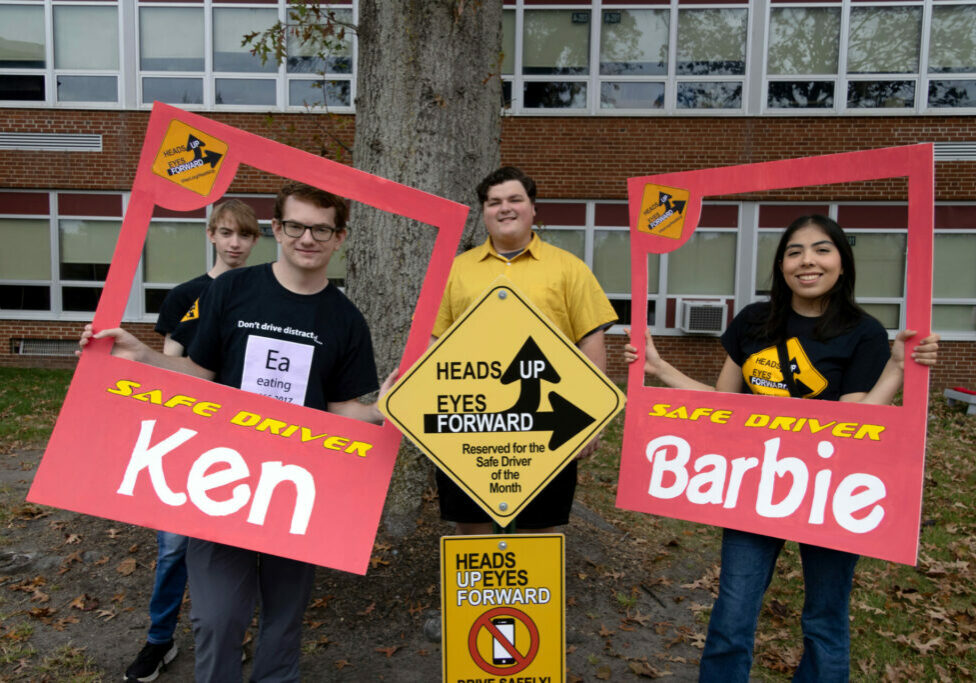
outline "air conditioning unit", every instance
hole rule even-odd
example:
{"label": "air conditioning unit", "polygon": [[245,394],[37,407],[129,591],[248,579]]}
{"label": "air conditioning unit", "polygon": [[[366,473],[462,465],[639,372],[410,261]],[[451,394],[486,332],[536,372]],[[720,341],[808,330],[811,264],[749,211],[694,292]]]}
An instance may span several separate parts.
{"label": "air conditioning unit", "polygon": [[696,334],[707,334],[720,335],[725,331],[727,320],[727,308],[724,302],[693,300],[680,300],[678,327],[681,331]]}

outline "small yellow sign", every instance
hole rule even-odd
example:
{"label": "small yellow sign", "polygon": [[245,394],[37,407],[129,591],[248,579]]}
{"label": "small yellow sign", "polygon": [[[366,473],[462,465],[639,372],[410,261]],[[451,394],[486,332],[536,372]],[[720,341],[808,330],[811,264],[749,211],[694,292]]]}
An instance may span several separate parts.
{"label": "small yellow sign", "polygon": [[500,525],[505,526],[592,440],[624,405],[625,395],[507,279],[501,275],[406,373],[380,401],[380,410]]}
{"label": "small yellow sign", "polygon": [[638,222],[638,230],[650,234],[675,239],[680,239],[682,235],[687,205],[690,195],[689,191],[650,184],[646,184],[644,190]]}
{"label": "small yellow sign", "polygon": [[227,144],[180,121],[174,119],[170,124],[160,149],[152,166],[153,173],[201,195],[209,194],[214,185],[228,148]]}
{"label": "small yellow sign", "polygon": [[450,536],[441,538],[442,660],[443,681],[453,683],[460,681],[530,681],[536,683],[557,683],[565,680],[565,627],[564,538],[562,534],[536,535]]}

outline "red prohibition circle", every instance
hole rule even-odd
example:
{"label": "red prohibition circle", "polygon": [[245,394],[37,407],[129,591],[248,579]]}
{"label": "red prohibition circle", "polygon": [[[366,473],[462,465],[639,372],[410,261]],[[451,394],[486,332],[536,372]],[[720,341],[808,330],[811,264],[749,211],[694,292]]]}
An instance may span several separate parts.
{"label": "red prohibition circle", "polygon": [[[474,662],[483,670],[494,675],[513,674],[519,673],[531,664],[539,649],[539,634],[538,629],[533,620],[525,613],[512,607],[502,606],[489,610],[477,618],[470,629],[468,643],[469,651]],[[477,638],[482,628],[487,629],[495,639],[499,641],[507,651],[517,662],[513,665],[501,667],[487,662],[477,649]],[[528,630],[530,637],[530,647],[524,655],[517,650],[494,625],[491,620],[499,616],[510,616],[519,620]]]}

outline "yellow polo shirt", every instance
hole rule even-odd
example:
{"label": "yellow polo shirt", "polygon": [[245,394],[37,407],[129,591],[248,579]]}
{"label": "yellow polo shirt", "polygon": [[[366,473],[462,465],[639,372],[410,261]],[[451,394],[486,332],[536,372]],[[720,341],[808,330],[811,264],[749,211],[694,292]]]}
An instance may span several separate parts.
{"label": "yellow polo shirt", "polygon": [[544,242],[534,233],[527,248],[510,260],[498,254],[489,241],[458,256],[454,261],[433,331],[433,336],[440,337],[498,275],[504,275],[544,313],[568,338],[577,343],[588,334],[615,321],[618,317],[595,277],[586,265],[573,254]]}

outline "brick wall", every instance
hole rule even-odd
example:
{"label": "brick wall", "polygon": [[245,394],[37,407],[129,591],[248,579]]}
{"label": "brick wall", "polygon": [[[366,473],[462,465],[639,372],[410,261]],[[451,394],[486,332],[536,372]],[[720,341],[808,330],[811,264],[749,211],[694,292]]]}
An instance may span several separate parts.
{"label": "brick wall", "polygon": [[[976,140],[976,117],[968,116],[900,117],[505,117],[502,130],[502,162],[520,165],[538,180],[542,198],[625,199],[627,176],[739,164],[918,143]],[[103,153],[4,151],[0,156],[0,188],[104,190],[126,191],[131,186],[148,119],[148,112],[53,109],[4,109],[1,129],[12,132],[74,132],[103,134]],[[209,113],[215,120],[347,163],[352,155],[334,140],[351,147],[354,130],[353,116],[303,114]],[[82,324],[28,321],[0,321],[0,365],[72,365],[73,360],[11,356],[9,338],[77,338]],[[880,200],[905,199],[904,181],[892,180],[814,188],[750,196],[755,199]],[[709,338],[661,337],[662,352],[699,379],[713,381],[718,374],[722,357],[717,341]],[[976,384],[976,344],[969,342],[943,343],[943,361],[933,374],[933,387]],[[976,175],[970,162],[936,163],[936,199],[949,200],[976,200]],[[278,179],[243,166],[230,191],[270,193],[277,189]],[[621,379],[627,375],[619,360],[622,337],[611,336],[611,376]],[[156,345],[160,342],[149,325],[134,325],[130,328]]]}
{"label": "brick wall", "polygon": [[[927,116],[907,117],[505,117],[502,122],[502,162],[523,166],[540,184],[540,196],[548,198],[626,198],[626,177],[919,143],[976,140],[976,116]],[[147,112],[46,109],[4,109],[3,131],[102,133],[102,153],[5,151],[0,156],[0,188],[129,190],[149,117]],[[304,114],[210,113],[212,119],[331,158],[351,163],[351,153],[341,148],[352,145],[355,118],[349,115]],[[873,200],[904,199],[904,181],[894,180],[763,194],[766,199]],[[976,175],[968,162],[941,162],[936,165],[936,198],[942,200],[976,200]],[[235,192],[273,192],[279,183],[274,177],[243,166],[231,189]]]}
{"label": "brick wall", "polygon": [[[601,117],[573,118],[511,117],[502,120],[502,162],[520,165],[539,182],[542,198],[624,198],[627,177],[776,160],[929,142],[976,141],[976,116],[927,117],[735,117],[715,118],[689,117],[619,118]],[[870,200],[905,199],[904,181],[886,180],[867,183],[812,188],[760,195],[768,199]],[[971,200],[976,198],[976,175],[970,162],[941,162],[936,164],[936,198],[940,200]]]}
{"label": "brick wall", "polygon": [[[11,352],[13,340],[20,339],[65,340],[75,341],[79,339],[86,322],[64,322],[29,320],[0,320],[0,366],[60,368],[73,368],[75,364],[75,357],[35,356],[24,356]],[[162,338],[153,331],[153,325],[148,323],[127,323],[122,326],[138,338],[158,350],[162,351]]]}

